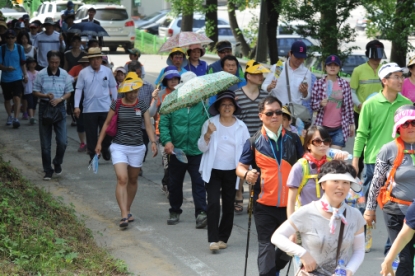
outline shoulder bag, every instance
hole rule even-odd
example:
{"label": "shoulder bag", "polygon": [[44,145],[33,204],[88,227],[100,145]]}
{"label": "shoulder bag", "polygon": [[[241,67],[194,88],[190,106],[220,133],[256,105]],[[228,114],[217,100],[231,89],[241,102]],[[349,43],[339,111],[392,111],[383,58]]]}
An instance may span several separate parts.
{"label": "shoulder bag", "polygon": [[52,106],[49,102],[48,104],[42,115],[42,125],[47,126],[47,125],[51,125],[60,121],[63,120],[63,116],[61,111],[59,107],[57,107],[61,104],[56,105],[58,106]]}
{"label": "shoulder bag", "polygon": [[289,63],[288,59],[285,63],[285,69],[286,81],[287,91],[289,99],[289,103],[288,105],[291,113],[294,118],[299,118],[306,124],[310,124],[311,122],[311,116],[309,110],[304,106],[303,105],[292,102],[288,72],[288,61]]}
{"label": "shoulder bag", "polygon": [[117,132],[118,120],[118,112],[120,104],[122,99],[118,99],[116,102],[115,113],[112,118],[110,123],[106,130],[106,133],[108,136],[115,137]]}

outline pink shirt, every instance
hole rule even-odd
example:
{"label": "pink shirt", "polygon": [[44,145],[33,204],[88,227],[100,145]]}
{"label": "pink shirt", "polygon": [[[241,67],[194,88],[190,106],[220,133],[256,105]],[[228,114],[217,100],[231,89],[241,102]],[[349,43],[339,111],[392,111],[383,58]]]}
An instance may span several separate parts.
{"label": "pink shirt", "polygon": [[415,86],[410,80],[410,78],[406,78],[403,83],[402,90],[402,95],[406,97],[412,101],[413,102],[415,102]]}
{"label": "pink shirt", "polygon": [[332,92],[328,99],[328,102],[326,106],[324,111],[324,115],[322,123],[322,125],[331,128],[335,128],[340,127],[342,122],[341,109],[343,102],[343,92],[340,86],[339,85],[338,81],[334,81],[333,84]]}

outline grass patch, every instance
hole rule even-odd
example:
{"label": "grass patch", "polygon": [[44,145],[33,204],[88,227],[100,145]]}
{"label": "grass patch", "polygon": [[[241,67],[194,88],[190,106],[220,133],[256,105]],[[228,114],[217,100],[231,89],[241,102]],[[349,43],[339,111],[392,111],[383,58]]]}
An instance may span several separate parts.
{"label": "grass patch", "polygon": [[73,207],[65,206],[61,199],[56,199],[50,194],[38,188],[23,178],[19,172],[8,163],[3,161],[0,156],[0,275],[128,275],[127,267],[123,261],[112,258],[106,250],[97,246],[89,229],[85,227],[84,223],[77,218]]}

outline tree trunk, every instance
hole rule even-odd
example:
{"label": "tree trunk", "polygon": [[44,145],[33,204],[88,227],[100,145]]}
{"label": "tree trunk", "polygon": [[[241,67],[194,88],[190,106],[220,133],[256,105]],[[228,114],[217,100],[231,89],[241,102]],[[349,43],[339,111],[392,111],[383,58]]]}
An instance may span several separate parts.
{"label": "tree trunk", "polygon": [[182,1],[182,3],[184,6],[182,10],[182,15],[181,30],[182,32],[187,31],[193,31],[193,0],[185,0],[187,1]]}
{"label": "tree trunk", "polygon": [[255,60],[262,63],[266,63],[267,61],[267,56],[268,50],[267,52],[268,44],[267,28],[268,16],[268,12],[267,10],[268,6],[265,2],[270,2],[272,1],[261,0],[260,5],[260,14],[258,31],[257,46],[256,56]]}
{"label": "tree trunk", "polygon": [[320,32],[319,32],[321,40],[322,52],[322,57],[324,58],[332,54],[336,54],[337,56],[338,50],[338,44],[337,35],[338,37],[337,18],[336,5],[329,5],[321,10],[320,28]]}
{"label": "tree trunk", "polygon": [[205,14],[206,22],[206,33],[211,40],[213,40],[213,42],[209,44],[208,49],[213,52],[214,47],[216,44],[218,40],[218,36],[217,19],[218,19],[217,12],[217,0],[206,0],[206,16]]}
{"label": "tree trunk", "polygon": [[408,48],[408,33],[404,31],[404,32],[401,31],[405,28],[408,29],[408,26],[405,26],[404,22],[403,22],[408,15],[408,12],[405,12],[405,5],[408,6],[409,1],[401,0],[397,0],[397,7],[395,15],[395,18],[399,18],[402,19],[395,22],[393,28],[395,33],[402,33],[398,40],[392,40],[392,44],[390,58],[390,62],[396,62],[399,66],[404,67],[406,64],[406,56]]}
{"label": "tree trunk", "polygon": [[237,41],[241,43],[241,50],[244,56],[248,56],[249,55],[250,47],[247,43],[240,29],[236,18],[235,9],[235,4],[231,1],[233,0],[228,0],[228,13],[230,26],[232,30],[234,36]]}
{"label": "tree trunk", "polygon": [[268,48],[270,60],[270,64],[275,64],[278,60],[279,59],[278,54],[278,48],[276,40],[276,36],[277,32],[279,15],[280,0],[276,0],[272,1],[266,1],[268,13],[267,30],[268,44]]}

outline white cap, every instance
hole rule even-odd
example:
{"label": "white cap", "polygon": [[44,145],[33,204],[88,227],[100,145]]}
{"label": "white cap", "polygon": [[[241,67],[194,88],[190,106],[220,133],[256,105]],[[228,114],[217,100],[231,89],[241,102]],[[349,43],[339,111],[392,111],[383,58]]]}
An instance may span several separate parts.
{"label": "white cap", "polygon": [[396,63],[386,63],[388,64],[384,64],[380,69],[379,68],[378,75],[380,79],[384,79],[388,74],[396,72],[403,72],[403,68],[402,68]]}
{"label": "white cap", "polygon": [[355,192],[360,192],[362,189],[362,187],[357,181],[350,173],[341,173],[337,174],[331,173],[329,173],[325,175],[317,182],[321,183],[328,180],[341,180],[350,181],[351,185],[351,189]]}

